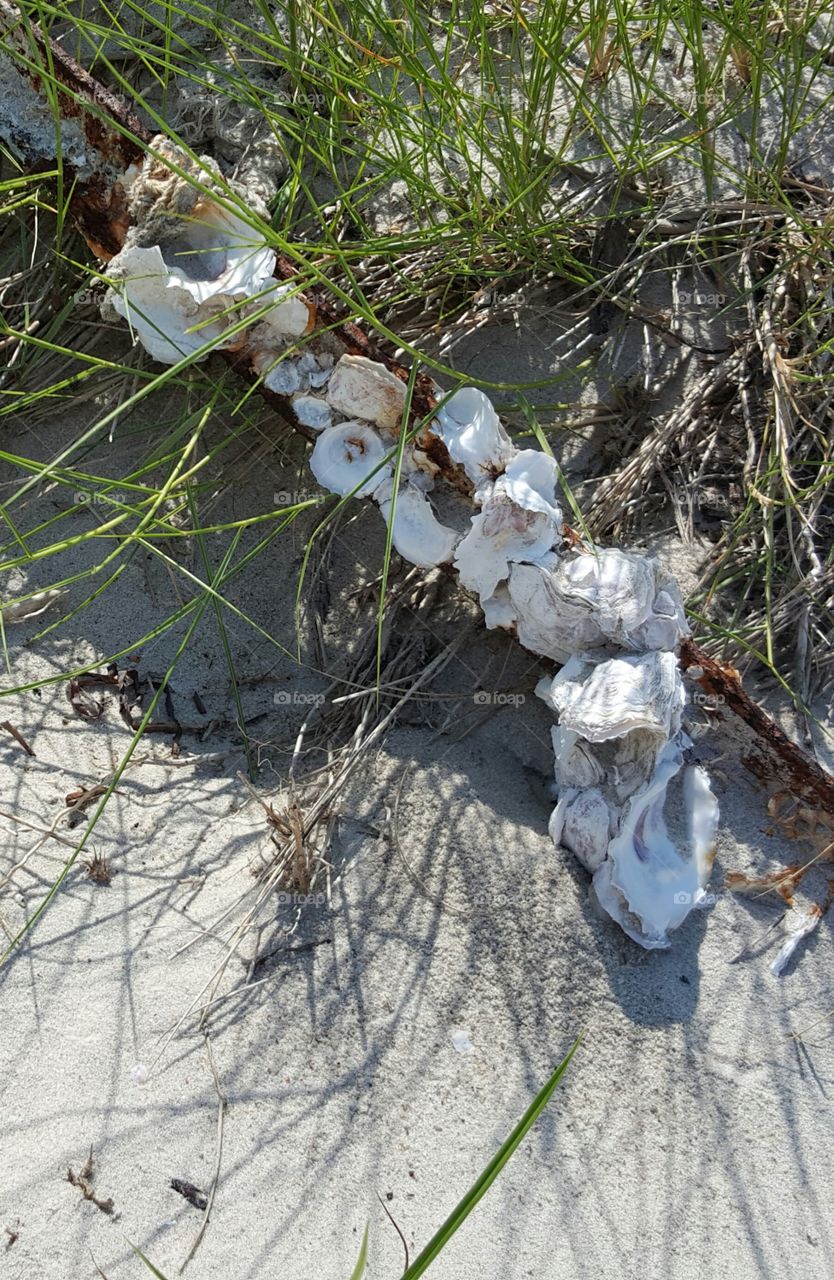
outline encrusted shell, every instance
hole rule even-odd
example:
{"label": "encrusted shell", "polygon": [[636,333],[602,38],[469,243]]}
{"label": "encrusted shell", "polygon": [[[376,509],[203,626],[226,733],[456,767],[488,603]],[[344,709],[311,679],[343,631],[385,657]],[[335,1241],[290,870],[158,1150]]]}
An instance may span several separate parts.
{"label": "encrusted shell", "polygon": [[361,356],[343,354],[337,362],[328,382],[327,397],[332,408],[349,417],[373,422],[383,429],[395,430],[401,422],[406,396],[406,384],[381,364]]}
{"label": "encrusted shell", "polygon": [[566,557],[544,566],[522,564],[513,568],[509,578],[509,592],[518,620],[518,633],[521,643],[535,652],[564,663],[576,650],[601,648],[613,644],[634,651],[672,649],[688,631],[680,595],[675,584],[657,560],[612,549],[604,549]]}
{"label": "encrusted shell", "polygon": [[637,656],[628,655],[599,662],[588,655],[574,655],[552,680],[548,689],[539,688],[558,714],[560,727],[574,732],[589,742],[600,743],[640,730],[647,730],[665,739],[678,730],[685,699],[684,689],[674,652],[653,652]]}

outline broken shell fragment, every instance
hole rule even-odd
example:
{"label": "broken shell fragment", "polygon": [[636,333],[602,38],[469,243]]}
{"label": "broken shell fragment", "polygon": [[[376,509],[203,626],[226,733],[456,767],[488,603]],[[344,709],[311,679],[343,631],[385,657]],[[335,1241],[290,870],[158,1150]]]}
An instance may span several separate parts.
{"label": "broken shell fragment", "polygon": [[210,200],[201,200],[196,204],[190,217],[182,222],[180,232],[159,246],[171,274],[178,278],[198,304],[220,295],[232,297],[239,294],[249,295],[265,287],[275,262],[275,253],[243,219]]}
{"label": "broken shell fragment", "polygon": [[306,335],[314,328],[316,320],[316,306],[294,290],[293,286],[287,283],[281,284],[270,275],[263,281],[262,290],[254,301],[252,311],[257,312],[260,322],[275,334],[281,337],[298,337]]}
{"label": "broken shell fragment", "polygon": [[460,536],[455,530],[441,524],[425,494],[408,483],[400,489],[395,504],[389,495],[380,502],[380,508],[386,521],[390,526],[393,507],[393,524],[392,541],[399,554],[413,565],[430,567],[449,562],[452,558],[455,546]]}
{"label": "broken shell fragment", "polygon": [[560,716],[553,733],[559,799],[549,827],[554,841],[571,850],[593,875],[593,888],[598,903],[637,943],[650,949],[668,946],[668,935],[702,900],[714,853],[717,806],[703,769],[688,768],[684,784],[690,849],[682,854],[669,837],[663,814],[668,784],[681,768],[686,740],[680,729],[685,693],[674,652],[664,651],[602,659],[592,654],[575,654],[554,678],[540,681],[537,691]]}
{"label": "broken shell fragment", "polygon": [[298,395],[293,398],[292,405],[299,423],[318,431],[326,429],[331,426],[332,420],[331,409],[324,398],[310,395]]}
{"label": "broken shell fragment", "polygon": [[498,628],[511,629],[515,622],[515,616],[507,588],[504,583],[499,583],[493,595],[486,598],[482,597],[480,603],[484,614],[485,624],[488,629],[494,629]]}
{"label": "broken shell fragment", "polygon": [[771,973],[775,976],[782,976],[789,962],[802,940],[816,929],[824,913],[823,908],[818,904],[812,904],[806,912],[793,909],[788,913],[789,918],[788,937],[769,966]]}
{"label": "broken shell fragment", "polygon": [[400,425],[405,404],[406,384],[382,364],[361,356],[343,355],[336,364],[328,383],[327,397],[331,407],[348,417],[374,422],[381,428],[393,431]]}
{"label": "broken shell fragment", "polygon": [[436,421],[432,428],[446,446],[453,461],[462,465],[468,477],[478,489],[495,474],[502,471],[516,451],[489,398],[480,389],[465,387],[456,391],[437,412]]}
{"label": "broken shell fragment", "polygon": [[343,496],[351,495],[357,497],[368,496],[391,476],[391,463],[384,461],[387,451],[380,437],[366,422],[348,421],[327,428],[318,436],[310,458],[310,467],[316,479],[325,489]]}
{"label": "broken shell fragment", "polygon": [[266,363],[271,365],[264,374],[264,385],[271,391],[283,396],[288,396],[306,390],[306,375],[299,367],[298,362],[286,357],[279,356],[273,364],[271,359],[264,360],[256,357],[253,364],[257,371],[259,364]]}
{"label": "broken shell fragment", "polygon": [[17,601],[0,604],[0,615],[4,624],[21,622],[38,616],[66,597],[67,593],[63,588],[51,588],[34,594]]}

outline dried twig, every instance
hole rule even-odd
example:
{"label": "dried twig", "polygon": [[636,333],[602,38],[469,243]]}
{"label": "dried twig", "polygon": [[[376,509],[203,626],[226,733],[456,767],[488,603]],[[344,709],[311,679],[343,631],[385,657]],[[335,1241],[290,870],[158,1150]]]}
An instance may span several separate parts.
{"label": "dried twig", "polygon": [[224,1118],[227,1100],[222,1090],[213,1057],[209,1033],[204,1031],[205,1046],[218,1102],[215,1167],[205,1206],[205,1216],[195,1239],[179,1270],[179,1274],[183,1273],[188,1264],[194,1256],[202,1240],[208,1225],[219,1179],[222,1159]]}
{"label": "dried twig", "polygon": [[28,742],[20,732],[9,720],[0,722],[0,728],[5,730],[18,742],[28,755],[33,757],[37,754]]}

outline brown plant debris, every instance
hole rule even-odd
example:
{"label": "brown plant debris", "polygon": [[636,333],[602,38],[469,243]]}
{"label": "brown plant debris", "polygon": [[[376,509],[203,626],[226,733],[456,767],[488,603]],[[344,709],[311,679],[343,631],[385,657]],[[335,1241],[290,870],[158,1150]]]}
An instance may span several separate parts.
{"label": "brown plant debris", "polygon": [[0,722],[0,727],[11,735],[25,751],[30,756],[34,757],[36,753],[29,743],[20,732],[9,720]]}
{"label": "brown plant debris", "polygon": [[192,1206],[201,1211],[205,1211],[208,1203],[208,1196],[193,1184],[187,1181],[176,1178],[170,1180],[170,1187],[187,1200]]}
{"label": "brown plant debris", "polygon": [[92,1146],[86,1161],[78,1174],[73,1171],[72,1167],[68,1167],[66,1174],[66,1180],[72,1185],[79,1189],[84,1199],[91,1202],[104,1213],[112,1216],[115,1211],[113,1198],[103,1198],[97,1195],[93,1188],[92,1183],[94,1172],[94,1157]]}
{"label": "brown plant debris", "polygon": [[87,878],[97,884],[109,886],[115,874],[108,859],[102,855],[95,854],[83,863],[87,873]]}

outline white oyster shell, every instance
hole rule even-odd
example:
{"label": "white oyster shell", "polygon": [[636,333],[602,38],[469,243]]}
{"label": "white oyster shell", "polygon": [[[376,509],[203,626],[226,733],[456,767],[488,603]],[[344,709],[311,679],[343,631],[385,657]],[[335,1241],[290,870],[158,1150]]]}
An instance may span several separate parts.
{"label": "white oyster shell", "polygon": [[508,588],[518,620],[518,634],[522,645],[562,663],[580,649],[593,649],[613,645],[636,651],[647,649],[672,649],[688,631],[678,588],[658,561],[612,548],[565,558],[550,566],[523,564],[511,569]]}
{"label": "white oyster shell", "polygon": [[477,592],[482,600],[492,597],[500,583],[508,579],[510,563],[541,561],[551,551],[559,529],[551,515],[519,506],[496,486],[481,511],[472,517],[471,530],[458,546],[455,561],[461,583],[468,588]]}
{"label": "white oyster shell", "polygon": [[338,361],[330,377],[327,388],[327,398],[333,408],[346,416],[374,422],[383,429],[395,430],[401,422],[406,396],[406,384],[381,364],[361,356],[343,354]]}
{"label": "white oyster shell", "polygon": [[154,359],[170,365],[208,345],[223,346],[223,333],[228,324],[212,318],[234,305],[237,297],[257,294],[273,270],[275,255],[242,219],[206,199],[195,206],[194,216],[183,220],[181,231],[162,245],[143,247],[128,244],[108,265],[106,274],[113,288],[109,301],[116,313],[128,320],[140,342]]}
{"label": "white oyster shell", "polygon": [[508,463],[504,472],[496,481],[494,492],[504,493],[510,500],[520,507],[548,515],[558,530],[562,522],[562,514],[556,499],[556,489],[558,482],[558,468],[554,458],[540,451],[527,449],[518,451]]}
{"label": "white oyster shell", "polygon": [[390,462],[384,462],[387,451],[380,437],[366,422],[348,421],[327,428],[318,436],[310,458],[310,467],[316,479],[325,489],[343,496],[350,494],[357,497],[368,496],[389,478],[392,470]]}
{"label": "white oyster shell", "polygon": [[600,743],[626,735],[636,730],[648,730],[664,740],[679,729],[685,693],[674,652],[653,652],[640,655],[629,655],[598,662],[587,655],[575,655],[552,680],[548,689],[539,686],[546,699],[559,714],[559,727],[572,732],[592,743]]}
{"label": "white oyster shell", "polygon": [[682,752],[679,744],[672,740],[662,749],[652,779],[628,800],[620,820],[618,833],[609,843],[607,856],[594,874],[593,887],[601,905],[631,938],[647,949],[663,948],[669,946],[668,931],[680,925],[692,909],[702,901],[711,864],[704,858],[681,855],[669,837],[663,816],[663,809],[669,782],[682,766]]}
{"label": "white oyster shell", "polygon": [[433,429],[446,446],[453,461],[462,465],[468,477],[478,489],[491,478],[491,473],[500,472],[513,457],[516,451],[489,398],[480,390],[469,386],[456,391],[437,412]]}
{"label": "white oyster shell", "polygon": [[437,518],[424,492],[407,483],[399,490],[395,504],[390,496],[385,496],[379,504],[386,521],[390,526],[393,506],[393,523],[392,542],[401,556],[415,566],[430,567],[451,561],[459,535],[455,530],[443,525]]}

